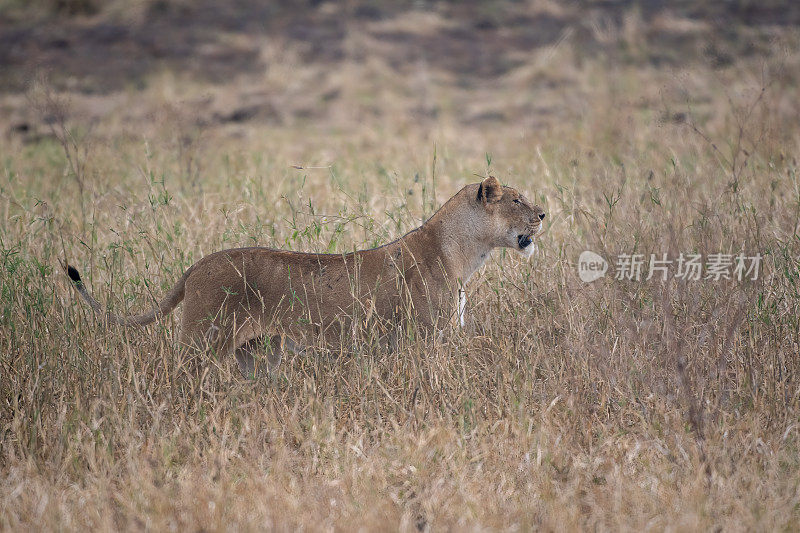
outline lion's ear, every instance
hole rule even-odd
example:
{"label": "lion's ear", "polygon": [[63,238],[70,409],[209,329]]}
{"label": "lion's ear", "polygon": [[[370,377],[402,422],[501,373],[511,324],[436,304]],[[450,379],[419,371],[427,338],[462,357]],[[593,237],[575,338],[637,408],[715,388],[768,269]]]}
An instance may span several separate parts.
{"label": "lion's ear", "polygon": [[489,176],[480,183],[477,196],[478,200],[485,204],[499,201],[503,194],[502,186],[498,180],[493,176]]}

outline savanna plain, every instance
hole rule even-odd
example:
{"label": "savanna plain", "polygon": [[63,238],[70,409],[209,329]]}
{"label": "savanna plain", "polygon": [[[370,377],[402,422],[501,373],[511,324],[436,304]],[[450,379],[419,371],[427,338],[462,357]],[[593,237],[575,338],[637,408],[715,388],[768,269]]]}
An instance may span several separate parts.
{"label": "savanna plain", "polygon": [[[0,2],[0,369],[0,530],[578,530],[796,530],[800,525],[800,175],[800,14],[781,2],[652,4],[524,2],[224,3],[169,0],[132,2]],[[180,311],[143,330],[106,327],[71,289],[60,262],[78,266],[95,297],[117,313],[145,312],[195,260],[218,249],[252,245],[335,254],[386,243],[418,226],[462,186],[489,174],[522,191],[548,213],[533,259],[497,250],[467,286],[467,324],[440,339],[420,339],[410,327],[391,352],[371,341],[368,329],[350,350],[289,355],[268,378],[242,379],[234,358],[209,356],[198,373],[186,373],[177,337]],[[605,277],[587,284],[578,277],[577,256],[587,249],[611,260],[621,254],[761,254],[758,279],[616,279],[613,263]]]}

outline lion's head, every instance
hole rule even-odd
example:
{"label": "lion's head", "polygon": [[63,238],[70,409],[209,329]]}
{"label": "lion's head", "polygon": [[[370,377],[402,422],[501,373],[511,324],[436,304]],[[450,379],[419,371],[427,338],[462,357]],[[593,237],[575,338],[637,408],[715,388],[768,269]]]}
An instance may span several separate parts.
{"label": "lion's head", "polygon": [[479,184],[475,200],[476,206],[481,213],[482,222],[492,246],[513,248],[528,258],[535,249],[534,240],[540,231],[542,222],[546,215],[541,207],[533,204],[515,189],[501,185],[495,177],[489,176]]}

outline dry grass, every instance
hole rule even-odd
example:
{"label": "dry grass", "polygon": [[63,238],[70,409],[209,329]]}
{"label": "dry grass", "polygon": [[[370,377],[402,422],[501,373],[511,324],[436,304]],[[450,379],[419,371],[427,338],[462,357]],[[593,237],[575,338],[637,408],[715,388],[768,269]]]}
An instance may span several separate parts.
{"label": "dry grass", "polygon": [[[331,68],[306,62],[290,43],[264,42],[262,53],[270,68],[219,86],[165,72],[151,75],[145,87],[98,95],[31,90],[26,97],[5,94],[0,105],[35,125],[25,138],[10,135],[2,145],[0,282],[0,528],[5,529],[391,529],[679,529],[796,529],[800,520],[800,303],[798,274],[800,209],[797,38],[788,31],[764,53],[713,70],[700,60],[661,69],[646,61],[587,55],[570,37],[534,51],[501,77],[468,83],[420,59],[407,74],[395,69],[368,34],[354,28],[345,47],[355,56]],[[487,166],[504,181],[526,191],[549,211],[540,253],[529,263],[499,251],[468,287],[470,326],[444,344],[406,339],[394,354],[370,348],[336,357],[294,356],[268,381],[242,381],[233,360],[209,360],[201,378],[181,379],[175,317],[147,330],[104,330],[70,289],[58,266],[62,257],[83,268],[97,297],[117,310],[139,310],[173,283],[185,267],[213,249],[254,244],[314,251],[342,251],[384,242],[409,230]],[[585,248],[602,253],[761,252],[765,257],[758,282],[579,281],[575,261]],[[618,26],[595,20],[596,36],[632,50],[646,50],[648,25],[633,11]],[[448,27],[434,15],[412,15],[378,23],[383,31]],[[257,102],[248,120],[222,120],[249,98]],[[695,32],[696,25],[663,16],[651,24]],[[68,102],[63,120],[40,121],[59,101]],[[560,14],[558,6],[536,2],[537,13]]]}

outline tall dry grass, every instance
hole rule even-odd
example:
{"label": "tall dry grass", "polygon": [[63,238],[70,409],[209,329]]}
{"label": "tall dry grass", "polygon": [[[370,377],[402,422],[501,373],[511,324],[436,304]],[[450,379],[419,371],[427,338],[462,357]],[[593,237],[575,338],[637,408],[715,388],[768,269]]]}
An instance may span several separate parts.
{"label": "tall dry grass", "polygon": [[[286,117],[281,123],[210,124],[203,119],[209,91],[214,105],[226,105],[224,90],[160,73],[145,90],[103,99],[108,112],[92,124],[81,114],[98,102],[50,92],[45,107],[64,98],[73,111],[48,134],[25,144],[12,138],[2,151],[0,255],[0,526],[4,529],[405,529],[795,529],[799,517],[800,343],[798,280],[800,201],[796,52],[713,71],[693,63],[673,71],[582,56],[566,42],[538,55],[495,83],[466,88],[434,71],[410,80],[379,60],[347,62],[341,70],[317,72],[280,47],[268,49],[274,67],[240,83],[267,86]],[[499,250],[467,286],[469,325],[445,341],[415,341],[412,331],[391,354],[366,344],[354,354],[290,356],[271,378],[257,382],[243,381],[232,358],[208,358],[200,377],[182,378],[175,316],[144,330],[104,329],[72,291],[58,264],[63,258],[82,268],[95,295],[116,311],[135,312],[166,290],[187,266],[208,252],[241,244],[336,252],[375,245],[411,230],[460,187],[488,169],[545,207],[549,215],[539,252],[529,263]],[[610,258],[620,253],[761,253],[764,257],[757,281],[617,281],[611,276],[587,285],[576,276],[577,255],[588,248]],[[290,107],[306,97],[323,113],[306,119]],[[280,72],[319,81],[302,88]],[[635,16],[624,31],[637,36]]]}

